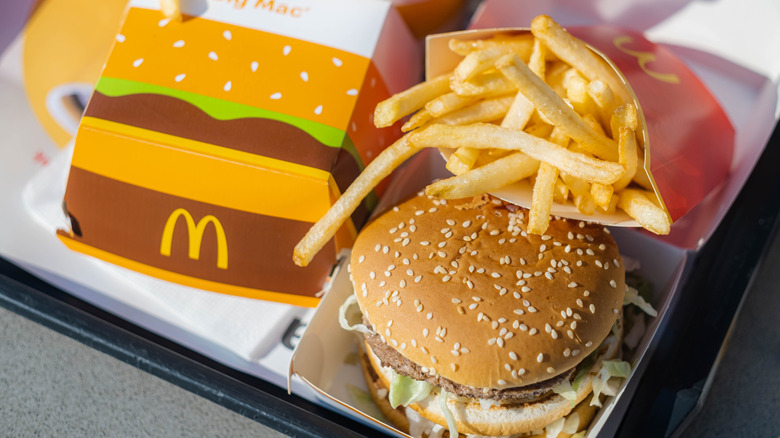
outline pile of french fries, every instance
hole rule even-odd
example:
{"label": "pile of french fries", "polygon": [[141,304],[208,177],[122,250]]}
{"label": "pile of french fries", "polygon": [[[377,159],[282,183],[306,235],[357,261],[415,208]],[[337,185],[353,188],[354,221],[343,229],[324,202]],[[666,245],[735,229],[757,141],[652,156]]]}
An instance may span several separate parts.
{"label": "pile of french fries", "polygon": [[549,17],[542,15],[533,20],[530,32],[473,40],[451,39],[449,49],[464,57],[452,72],[421,83],[378,104],[374,116],[376,127],[386,127],[408,117],[401,129],[406,134],[376,157],[319,222],[315,224],[296,247],[294,257],[296,263],[304,267],[344,222],[369,192],[398,166],[421,149],[431,147],[450,152],[446,167],[456,176],[432,183],[425,189],[428,195],[449,199],[477,196],[522,180],[530,181],[533,189],[527,229],[530,233],[543,234],[548,226],[553,203],[573,203],[582,214],[625,212],[643,227],[657,234],[669,234],[671,223],[669,216],[660,205],[645,171],[640,120],[630,92],[613,68]]}

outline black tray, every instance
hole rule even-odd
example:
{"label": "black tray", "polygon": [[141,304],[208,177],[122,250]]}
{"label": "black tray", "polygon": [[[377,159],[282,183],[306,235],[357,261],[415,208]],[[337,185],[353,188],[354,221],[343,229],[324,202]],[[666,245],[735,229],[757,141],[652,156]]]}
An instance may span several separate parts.
{"label": "black tray", "polygon": [[[675,309],[667,318],[660,340],[616,433],[619,437],[661,437],[671,433],[696,411],[697,404],[705,394],[704,385],[717,359],[740,303],[776,231],[780,209],[780,179],[777,175],[776,163],[780,163],[780,129],[776,128],[756,167],[731,209],[707,244],[692,260]],[[0,258],[0,305],[14,312],[212,401],[290,436],[348,437],[381,436],[380,432],[299,397],[261,379],[235,370],[74,297]]]}

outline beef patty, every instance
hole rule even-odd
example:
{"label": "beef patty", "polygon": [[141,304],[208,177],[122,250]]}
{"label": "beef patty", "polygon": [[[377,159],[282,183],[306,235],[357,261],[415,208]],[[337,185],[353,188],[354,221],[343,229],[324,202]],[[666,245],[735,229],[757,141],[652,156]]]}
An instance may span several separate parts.
{"label": "beef patty", "polygon": [[382,366],[390,367],[397,373],[418,380],[427,382],[457,396],[463,397],[492,400],[507,403],[522,403],[538,401],[547,397],[552,393],[552,388],[574,375],[574,368],[549,379],[526,386],[501,389],[471,387],[457,383],[442,377],[423,372],[422,367],[403,356],[394,349],[383,342],[378,334],[364,334],[365,341],[380,361]]}

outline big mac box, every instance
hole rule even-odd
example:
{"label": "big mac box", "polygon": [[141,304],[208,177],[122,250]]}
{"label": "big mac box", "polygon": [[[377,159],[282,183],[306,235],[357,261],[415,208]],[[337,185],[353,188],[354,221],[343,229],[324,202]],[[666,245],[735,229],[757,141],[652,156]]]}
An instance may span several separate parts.
{"label": "big mac box", "polygon": [[[675,295],[690,254],[687,242],[704,240],[708,227],[672,236],[671,222],[684,221],[694,208],[709,201],[733,171],[734,129],[715,96],[673,53],[630,30],[609,26],[570,27],[565,31],[543,14],[533,19],[530,30],[505,26],[515,2],[487,3],[470,30],[428,37],[425,82],[398,99],[414,102],[419,90],[439,90],[404,115],[406,136],[384,151],[425,151],[398,174],[376,217],[364,228],[297,347],[290,373],[306,381],[337,409],[399,436],[585,437],[613,431],[644,366],[644,358]],[[595,108],[606,107],[586,85],[604,81],[616,100],[606,117]],[[634,128],[614,116],[631,107],[635,112]],[[460,168],[452,165],[459,152],[462,166],[474,150],[472,162]],[[597,188],[607,188],[610,195],[597,204]],[[663,226],[657,227],[641,211],[651,211]],[[596,204],[589,209],[579,202],[581,196]],[[558,201],[559,181],[568,193]],[[578,107],[592,99],[592,112]],[[586,95],[575,95],[577,79]],[[630,181],[617,182],[631,168]],[[442,114],[435,114],[439,105],[450,107]],[[538,199],[552,200],[538,208]],[[553,31],[561,38],[546,40]],[[535,218],[545,223],[535,229]],[[632,207],[639,198],[642,209]]]}
{"label": "big mac box", "polygon": [[359,207],[309,269],[297,268],[290,259],[294,243],[333,203],[367,163],[397,136],[395,130],[373,128],[370,111],[377,102],[419,80],[421,69],[416,41],[389,2],[365,0],[235,2],[215,0],[182,3],[182,20],[166,19],[157,0],[131,0],[78,130],[63,206],[71,226],[57,233],[62,242],[72,249],[142,273],[201,289],[314,307],[341,249],[350,246],[381,191],[381,186]]}

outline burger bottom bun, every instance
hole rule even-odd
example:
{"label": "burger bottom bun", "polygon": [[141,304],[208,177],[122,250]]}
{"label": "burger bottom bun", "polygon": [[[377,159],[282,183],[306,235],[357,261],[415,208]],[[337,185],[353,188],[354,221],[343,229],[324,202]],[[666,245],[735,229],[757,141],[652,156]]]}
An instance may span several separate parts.
{"label": "burger bottom bun", "polygon": [[[449,397],[447,401],[447,406],[455,418],[458,432],[464,434],[471,434],[487,436],[518,437],[533,436],[532,432],[541,430],[551,423],[571,413],[576,405],[586,405],[590,412],[585,425],[589,424],[596,410],[587,403],[582,403],[592,394],[592,383],[601,366],[601,361],[616,357],[620,343],[619,336],[611,335],[601,344],[599,356],[588,373],[579,384],[574,403],[559,395],[555,394],[541,401],[532,403],[502,406],[492,406],[488,409],[482,408],[478,401],[462,402]],[[379,360],[366,344],[366,360],[363,367],[370,366],[377,378],[372,378],[370,371],[364,369],[364,375],[373,397],[382,411],[393,424],[407,432],[411,423],[402,408],[393,409],[386,397],[380,397],[378,391],[382,388],[389,388],[391,376],[389,369],[381,367]],[[446,427],[446,419],[440,407],[437,393],[408,406],[427,420]],[[399,415],[405,418],[398,419]]]}

